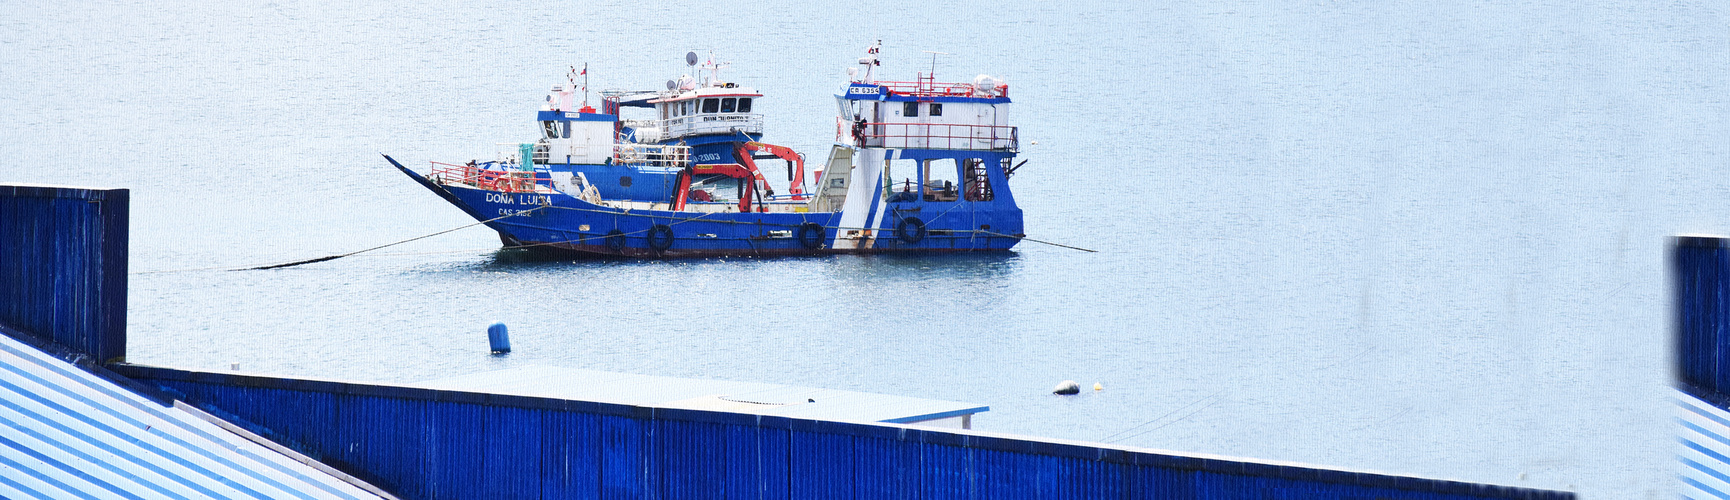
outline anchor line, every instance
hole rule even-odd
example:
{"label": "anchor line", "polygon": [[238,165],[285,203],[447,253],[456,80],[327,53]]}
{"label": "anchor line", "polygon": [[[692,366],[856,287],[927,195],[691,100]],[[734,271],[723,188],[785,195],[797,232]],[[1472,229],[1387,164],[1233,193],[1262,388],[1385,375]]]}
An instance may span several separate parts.
{"label": "anchor line", "polygon": [[411,238],[351,252],[277,264],[233,268],[229,267],[219,267],[136,272],[131,274],[154,274],[216,270],[231,271],[261,270],[276,269],[328,261],[356,255],[452,232],[467,228],[492,222],[511,217],[526,215],[546,207],[541,206],[453,228]]}
{"label": "anchor line", "polygon": [[[1102,442],[1109,443],[1119,436],[1138,429],[1144,426],[1163,420],[1168,417],[1204,401],[1215,398],[1226,391],[1222,390],[1209,395],[1179,407],[1161,416],[1113,434],[1100,440]],[[1177,419],[1155,428],[1128,436],[1121,438],[1126,439],[1139,436],[1152,431],[1182,420],[1218,402],[1217,400]]]}
{"label": "anchor line", "polygon": [[978,230],[977,232],[988,234],[1001,237],[1015,238],[1020,240],[1027,241],[1087,252],[1090,253],[1097,253],[1097,251],[1089,249],[1029,238],[1024,236],[1019,236],[1003,234],[984,230]]}
{"label": "anchor line", "polygon": [[343,254],[334,255],[300,261],[279,264],[237,269],[235,270],[261,270],[276,269],[332,260],[414,241],[448,233],[467,228],[511,217],[526,215],[546,207],[542,205],[532,209],[514,212],[508,214],[483,221],[403,240]]}

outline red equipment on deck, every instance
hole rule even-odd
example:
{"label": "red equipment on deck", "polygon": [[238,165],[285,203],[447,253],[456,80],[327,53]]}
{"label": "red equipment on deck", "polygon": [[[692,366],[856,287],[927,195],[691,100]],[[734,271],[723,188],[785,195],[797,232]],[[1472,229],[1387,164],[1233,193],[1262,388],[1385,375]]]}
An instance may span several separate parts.
{"label": "red equipment on deck", "polygon": [[743,181],[744,191],[739,197],[738,206],[740,212],[752,212],[754,199],[757,211],[766,212],[767,208],[763,203],[765,196],[772,195],[772,191],[767,188],[767,183],[754,165],[726,164],[700,164],[688,167],[678,174],[672,210],[677,211],[683,210],[690,199],[692,179],[696,175],[722,175]]}
{"label": "red equipment on deck", "polygon": [[[802,201],[806,199],[803,161],[804,157],[790,148],[752,141],[744,143],[736,155],[741,161],[753,171],[759,171],[753,160],[760,157],[751,154],[758,151],[765,151],[788,162],[789,170],[790,191],[794,200]],[[757,179],[761,179],[760,172]]]}

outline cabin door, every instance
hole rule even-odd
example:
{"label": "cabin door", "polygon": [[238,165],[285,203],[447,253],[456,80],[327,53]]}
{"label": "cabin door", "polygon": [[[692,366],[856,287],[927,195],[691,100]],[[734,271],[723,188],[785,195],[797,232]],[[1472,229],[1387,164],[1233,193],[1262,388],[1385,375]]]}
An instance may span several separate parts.
{"label": "cabin door", "polygon": [[975,149],[991,149],[995,130],[995,106],[989,105],[977,105],[978,115],[977,120],[972,128],[973,143],[971,147]]}
{"label": "cabin door", "polygon": [[871,114],[871,122],[875,124],[868,128],[866,144],[867,147],[884,147],[884,122],[885,106],[880,102],[870,102]]}
{"label": "cabin door", "polygon": [[913,102],[913,109],[917,116],[913,119],[908,120],[910,123],[908,133],[908,148],[922,148],[931,147],[929,143],[931,134],[930,126],[929,103]]}

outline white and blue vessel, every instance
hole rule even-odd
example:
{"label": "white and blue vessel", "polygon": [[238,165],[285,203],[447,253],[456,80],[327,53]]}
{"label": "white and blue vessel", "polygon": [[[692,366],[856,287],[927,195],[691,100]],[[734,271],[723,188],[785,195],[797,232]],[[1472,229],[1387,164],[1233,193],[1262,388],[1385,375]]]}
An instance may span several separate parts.
{"label": "white and blue vessel", "polygon": [[[1022,216],[1007,182],[1017,167],[1018,130],[1008,124],[1008,85],[982,74],[970,83],[941,83],[922,73],[911,83],[873,79],[879,49],[873,45],[838,96],[836,139],[810,190],[806,188],[804,158],[790,149],[762,143],[763,118],[751,111],[762,93],[719,78],[720,64],[705,63],[706,76],[668,81],[666,91],[605,93],[600,113],[586,105],[572,109],[575,85],[555,87],[538,116],[543,135],[534,143],[517,144],[513,158],[453,164],[433,162],[431,171],[419,174],[386,155],[388,161],[425,187],[498,232],[505,244],[545,252],[656,258],[799,255],[843,253],[1006,251],[1023,239]],[[777,158],[786,161],[788,189],[777,195],[756,161]],[[647,108],[652,115],[646,119],[621,119],[622,108]]]}

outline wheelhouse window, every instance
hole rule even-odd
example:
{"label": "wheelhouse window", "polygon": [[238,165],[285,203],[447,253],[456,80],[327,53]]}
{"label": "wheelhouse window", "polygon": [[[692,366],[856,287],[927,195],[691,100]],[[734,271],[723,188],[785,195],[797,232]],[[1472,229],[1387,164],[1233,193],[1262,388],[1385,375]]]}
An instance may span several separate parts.
{"label": "wheelhouse window", "polygon": [[942,103],[929,103],[929,111],[928,115],[933,117],[938,116],[942,116]]}
{"label": "wheelhouse window", "polygon": [[543,121],[543,134],[545,138],[558,138],[558,122],[554,121]]}
{"label": "wheelhouse window", "polygon": [[719,106],[719,99],[713,98],[703,99],[702,113],[717,113]]}
{"label": "wheelhouse window", "polygon": [[725,98],[721,100],[720,112],[725,113],[730,113],[734,112],[736,102],[736,98]]}
{"label": "wheelhouse window", "polygon": [[902,115],[905,117],[915,117],[919,116],[918,109],[918,102],[904,102],[903,111]]}
{"label": "wheelhouse window", "polygon": [[742,113],[747,113],[751,112],[752,106],[752,98],[739,98],[737,108],[737,112]]}

